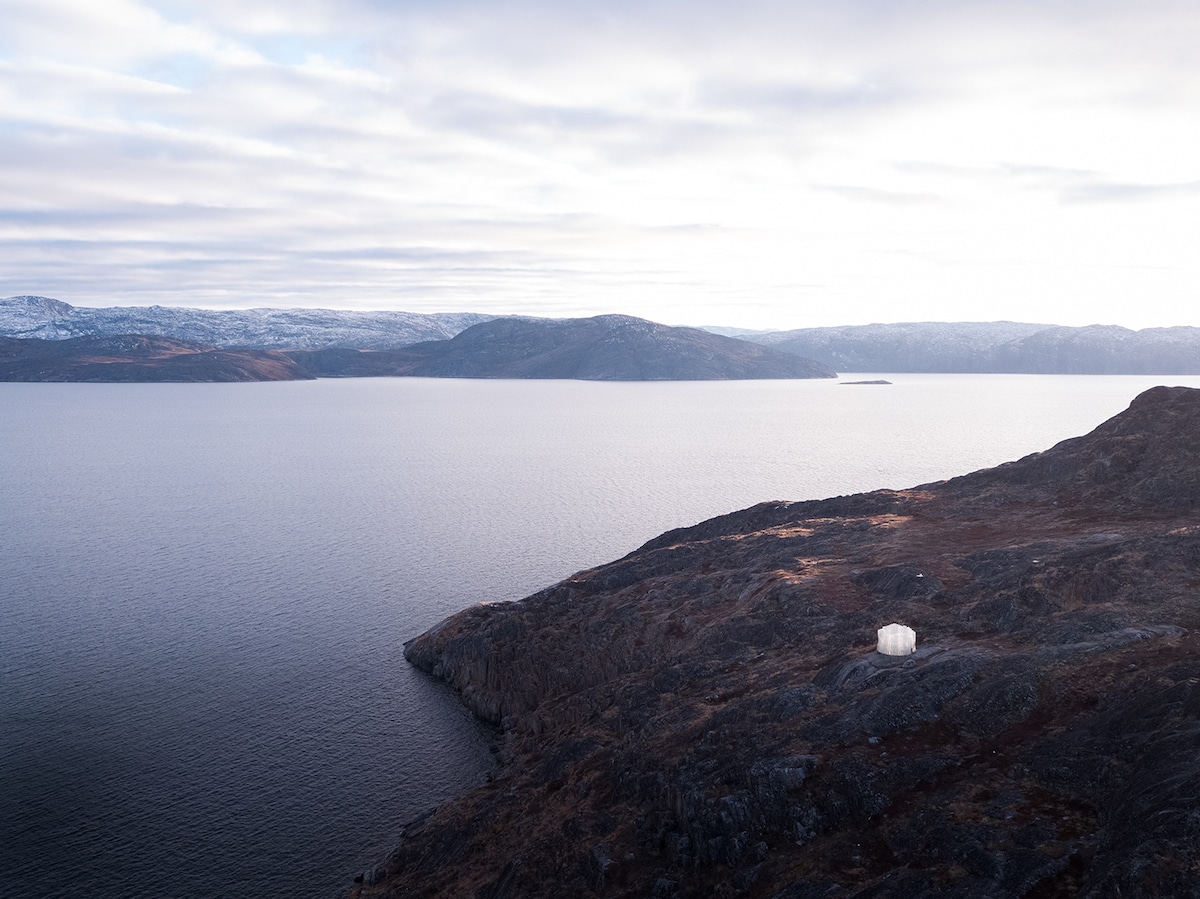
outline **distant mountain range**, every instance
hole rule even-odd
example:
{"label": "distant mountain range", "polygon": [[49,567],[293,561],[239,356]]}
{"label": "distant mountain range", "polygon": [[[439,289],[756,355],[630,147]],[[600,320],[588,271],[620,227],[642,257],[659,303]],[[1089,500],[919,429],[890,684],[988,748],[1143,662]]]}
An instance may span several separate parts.
{"label": "distant mountain range", "polygon": [[815,328],[770,332],[740,332],[738,337],[822,362],[841,372],[1020,373],[1057,374],[1200,374],[1200,327],[1150,328],[1136,331],[1117,326],[1070,327],[1000,321],[987,323],[964,322],[952,323],[927,322]]}
{"label": "distant mountain range", "polygon": [[[605,315],[592,318],[563,320],[506,318],[481,321],[447,340],[423,341],[406,347],[363,350],[345,346],[282,351],[245,348],[244,332],[236,332],[228,322],[207,324],[228,334],[233,347],[225,348],[159,335],[93,335],[53,340],[34,338],[0,338],[0,381],[194,381],[273,380],[320,377],[395,376],[612,380],[690,380],[832,378],[837,374],[821,364],[767,347],[690,328],[672,328],[629,316]],[[59,321],[74,319],[71,308],[55,301],[24,297],[0,302],[0,306],[16,307],[27,333],[35,323],[38,307]],[[139,323],[173,321],[153,309],[91,320],[92,327],[135,320]],[[325,341],[334,330],[331,313],[326,313],[309,342]],[[280,313],[273,316],[294,328],[297,322]],[[191,309],[180,320],[191,326]]]}
{"label": "distant mountain range", "polygon": [[318,309],[290,309],[210,310],[156,306],[92,308],[72,306],[59,300],[35,296],[18,296],[0,300],[0,336],[57,340],[75,337],[130,335],[162,336],[210,346],[264,349],[319,349],[329,347],[365,349],[394,349],[419,342],[449,338],[470,326],[496,317],[477,313],[446,313],[424,314],[389,311],[372,312]]}
{"label": "distant mountain range", "polygon": [[[22,296],[0,299],[0,337],[55,339],[139,334],[173,339],[210,347],[289,351],[301,370],[320,376],[395,375],[616,379],[813,377],[817,371],[874,372],[1101,374],[1200,374],[1200,327],[1131,329],[1115,326],[1068,327],[1018,322],[925,322],[760,331],[715,326],[702,329],[670,328],[621,315],[565,320],[489,316],[477,313],[430,314],[299,309],[206,310],[157,306],[86,308],[43,297]],[[821,363],[824,369],[795,367],[747,348],[747,343]],[[493,325],[455,344],[451,339],[484,322]],[[699,334],[731,341],[708,344]]]}

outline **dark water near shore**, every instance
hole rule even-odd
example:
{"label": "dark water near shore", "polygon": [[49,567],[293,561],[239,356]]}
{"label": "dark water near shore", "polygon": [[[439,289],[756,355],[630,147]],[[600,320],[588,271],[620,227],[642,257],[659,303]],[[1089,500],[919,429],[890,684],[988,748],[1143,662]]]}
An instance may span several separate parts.
{"label": "dark water near shore", "polygon": [[0,385],[0,895],[118,899],[265,894],[330,897],[390,848],[403,822],[483,778],[490,763],[486,737],[446,690],[411,671],[402,659],[402,642],[470,602],[519,598],[577,570],[619,557],[662,531],[765,500],[809,498],[927,482],[1018,457],[1089,430],[1156,382],[1200,386],[1200,378],[886,375],[895,386],[840,386],[833,382],[615,384],[394,379],[219,385]]}

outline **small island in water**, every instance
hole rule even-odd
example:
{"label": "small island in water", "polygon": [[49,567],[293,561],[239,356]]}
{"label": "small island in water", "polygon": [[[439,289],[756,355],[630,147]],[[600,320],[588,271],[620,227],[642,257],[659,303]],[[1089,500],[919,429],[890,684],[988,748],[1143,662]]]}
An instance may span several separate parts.
{"label": "small island in water", "polygon": [[[409,824],[396,851],[346,890],[353,897],[766,897],[1195,896],[1200,853],[1195,820],[1200,801],[1200,604],[1200,390],[1158,387],[1093,431],[1017,461],[943,482],[810,502],[770,502],[662,535],[620,560],[574,576],[522,601],[474,605],[405,645],[410,662],[453,686],[476,715],[497,727],[500,763],[491,781]],[[876,651],[892,622],[914,630],[917,651],[897,659]]]}

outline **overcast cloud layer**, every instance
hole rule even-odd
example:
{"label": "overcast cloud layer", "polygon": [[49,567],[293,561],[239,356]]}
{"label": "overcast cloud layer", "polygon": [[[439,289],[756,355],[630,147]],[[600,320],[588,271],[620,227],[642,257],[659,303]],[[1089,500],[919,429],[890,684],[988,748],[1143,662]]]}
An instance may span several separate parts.
{"label": "overcast cloud layer", "polygon": [[1200,3],[853,0],[842,2],[484,2],[36,0],[0,0],[0,295],[37,292],[80,305],[314,306],[572,315],[622,311],[672,323],[777,327],[929,319],[1014,319],[1068,324],[1199,325],[1200,167]]}

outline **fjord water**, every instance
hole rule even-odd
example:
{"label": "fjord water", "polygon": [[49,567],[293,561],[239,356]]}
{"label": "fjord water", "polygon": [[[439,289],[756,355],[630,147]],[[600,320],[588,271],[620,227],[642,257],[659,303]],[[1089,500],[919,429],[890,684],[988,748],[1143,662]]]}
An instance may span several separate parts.
{"label": "fjord water", "polygon": [[810,498],[928,482],[1019,457],[1089,430],[1156,382],[1200,386],[1200,378],[893,375],[894,386],[842,386],[834,382],[610,383],[393,379],[216,385],[0,384],[0,895],[116,897],[332,896],[394,845],[403,822],[486,777],[489,739],[445,689],[412,671],[402,659],[402,642],[470,603],[518,598],[581,569],[619,557],[660,532],[765,500]]}

